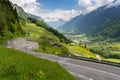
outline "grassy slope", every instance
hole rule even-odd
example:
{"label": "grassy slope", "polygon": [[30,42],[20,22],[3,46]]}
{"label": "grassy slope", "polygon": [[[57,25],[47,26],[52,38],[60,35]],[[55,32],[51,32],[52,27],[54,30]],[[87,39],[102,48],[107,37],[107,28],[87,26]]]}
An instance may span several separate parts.
{"label": "grassy slope", "polygon": [[74,78],[56,63],[48,61],[48,60],[41,59],[27,54],[13,49],[10,49],[0,46],[0,80],[74,80]]}
{"label": "grassy slope", "polygon": [[[88,50],[84,48],[76,46],[73,46],[67,45],[67,49],[68,47],[70,51],[74,54],[78,56],[80,56],[90,58],[96,58],[95,53],[91,52]],[[101,56],[102,60],[104,60],[112,62],[120,63],[120,59],[106,58],[106,59],[102,57]],[[115,47],[117,46],[120,47],[118,45],[114,45]],[[114,53],[113,53],[111,54],[116,54]],[[117,52],[117,51],[116,50],[116,52]]]}
{"label": "grassy slope", "polygon": [[31,37],[38,39],[40,37],[44,37],[42,36],[52,38],[58,41],[59,39],[51,33],[44,29],[44,28],[36,26],[35,24],[29,23],[27,24],[26,24],[28,32],[30,32],[30,37],[33,38]]}
{"label": "grassy slope", "polygon": [[91,52],[84,48],[76,46],[72,46],[68,45],[67,46],[72,53],[74,54],[74,53],[83,57],[92,58],[96,58],[95,54]]}
{"label": "grassy slope", "polygon": [[[68,45],[65,46],[74,54],[78,56],[80,56],[89,58],[93,57],[91,58],[96,58],[95,54],[84,48],[81,48],[85,46],[85,44],[86,43],[81,44],[81,47],[76,45],[76,44],[75,42],[74,46]],[[79,40],[83,40],[85,42],[88,40],[88,39],[85,34],[79,34],[77,35],[67,35],[67,37],[73,40],[75,40],[79,41],[80,42]],[[78,44],[78,43],[77,42],[77,44]],[[79,44],[80,44],[80,43],[79,42]],[[77,39],[78,39],[78,40],[77,40]]]}
{"label": "grassy slope", "polygon": [[[30,35],[28,39],[29,40],[35,41],[39,43],[39,50],[36,51],[50,54],[61,54],[59,55],[64,54],[68,55],[71,54],[67,48],[61,44],[58,37],[54,35],[50,32],[49,32],[43,28],[35,25],[35,24],[30,23],[26,25],[28,29],[27,31],[30,32]],[[55,45],[55,43],[59,46],[53,46],[54,43]],[[61,46],[63,47],[58,47]]]}
{"label": "grassy slope", "polygon": [[117,63],[120,63],[120,59],[117,59],[109,58],[107,59],[102,59],[104,60]]}

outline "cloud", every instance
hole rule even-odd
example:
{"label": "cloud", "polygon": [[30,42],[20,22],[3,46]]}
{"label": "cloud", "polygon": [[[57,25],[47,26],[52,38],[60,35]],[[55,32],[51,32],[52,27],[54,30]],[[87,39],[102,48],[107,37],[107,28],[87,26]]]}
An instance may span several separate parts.
{"label": "cloud", "polygon": [[49,11],[49,10],[45,12],[47,13],[43,12],[42,14],[42,12],[38,15],[43,16],[43,20],[44,19],[47,21],[68,21],[77,15],[79,15],[81,12],[78,10],[73,10],[75,9],[69,10],[64,10],[57,9],[55,10]]}
{"label": "cloud", "polygon": [[116,6],[116,7],[120,5],[120,0],[115,0],[115,1],[109,4],[106,8],[110,8],[114,6]]}
{"label": "cloud", "polygon": [[78,6],[79,8],[83,13],[84,14],[88,13],[93,10],[97,9],[98,7],[103,6],[115,0],[78,0]]}
{"label": "cloud", "polygon": [[78,10],[70,9],[72,10],[63,10],[59,9],[51,10],[43,9],[42,7],[42,3],[41,5],[38,1],[37,3],[37,0],[11,0],[13,3],[17,4],[23,8],[26,12],[37,15],[41,17],[46,21],[58,21],[62,20],[63,21],[67,21],[80,14],[81,12]]}
{"label": "cloud", "polygon": [[37,3],[37,0],[9,0],[16,4],[20,6],[27,12],[33,14],[38,14],[40,9],[41,9],[42,3],[41,5],[38,1]]}
{"label": "cloud", "polygon": [[43,8],[43,4],[42,4],[36,0],[9,0],[11,1],[16,4],[17,4],[22,7],[25,11],[32,14],[37,15],[41,17],[46,21],[52,22],[53,21],[62,21],[60,20],[64,21],[68,21],[74,17],[83,13],[84,14],[85,14],[99,7],[109,3],[110,2],[114,0],[78,0],[78,4],[76,4],[78,7],[78,9],[65,10],[61,9],[49,10]]}

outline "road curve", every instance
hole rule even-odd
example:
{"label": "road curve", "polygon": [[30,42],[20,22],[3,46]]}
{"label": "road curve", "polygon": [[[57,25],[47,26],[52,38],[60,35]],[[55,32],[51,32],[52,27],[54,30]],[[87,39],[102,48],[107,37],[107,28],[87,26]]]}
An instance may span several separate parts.
{"label": "road curve", "polygon": [[[50,60],[50,61],[54,61],[57,62],[63,67],[70,73],[78,79],[76,80],[120,80],[120,67],[118,67],[102,64],[90,62],[79,60],[73,59],[62,57],[61,57],[54,55],[45,54],[34,52],[31,50],[31,45],[32,45],[36,44],[32,42],[27,42],[26,44],[22,45],[16,46],[12,48],[15,48],[19,50],[35,56],[38,57]],[[9,47],[11,47],[10,45]]]}
{"label": "road curve", "polygon": [[79,60],[72,59],[63,57],[61,57],[53,55],[45,54],[34,52],[30,50],[26,49],[23,47],[18,47],[20,48],[16,48],[18,49],[32,55],[42,58],[47,59],[51,61],[55,61],[57,62],[69,72],[74,76],[78,79],[76,80],[120,80],[120,68],[118,67],[111,66],[103,64],[96,63],[90,62]]}

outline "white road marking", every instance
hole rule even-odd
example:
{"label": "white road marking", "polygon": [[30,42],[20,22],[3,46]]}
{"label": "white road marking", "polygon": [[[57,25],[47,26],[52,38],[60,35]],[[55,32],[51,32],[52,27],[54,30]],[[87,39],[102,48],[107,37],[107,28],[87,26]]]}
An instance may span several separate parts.
{"label": "white road marking", "polygon": [[[47,59],[52,61],[54,61],[59,63],[62,63],[62,64],[67,64],[72,66],[76,66],[76,67],[82,67],[82,68],[89,69],[89,70],[94,70],[94,71],[101,72],[101,73],[108,74],[108,75],[114,76],[115,78],[119,78],[120,79],[120,75],[117,75],[118,74],[110,73],[110,72],[102,71],[102,70],[94,69],[94,68],[86,67],[86,66],[80,66],[81,65],[73,64],[73,63],[68,63],[68,62],[66,62],[67,59],[65,59],[63,58],[63,60],[61,59],[61,60],[56,60],[51,58],[46,57],[47,56],[41,55],[42,54],[36,53],[34,52],[34,54],[32,53],[31,54],[35,55],[34,55],[42,58]],[[79,74],[80,77],[85,77],[85,76]],[[90,79],[93,80],[93,79]],[[26,50],[25,50],[26,51]],[[28,51],[27,52],[28,52]],[[29,52],[30,53],[30,52]],[[38,54],[38,55],[37,54]],[[55,56],[56,57],[56,56]]]}
{"label": "white road marking", "polygon": [[[120,78],[120,75],[119,75],[112,73],[100,70],[91,68],[90,67],[82,66],[70,63],[63,61],[62,60],[58,61],[54,59],[49,58],[44,56],[39,56],[39,57],[47,59],[53,61],[60,63],[62,63],[74,66],[79,67],[85,68],[90,70],[94,70],[95,71],[100,72],[114,76]],[[36,54],[37,54],[37,53],[36,52]],[[40,54],[39,53],[39,55],[40,55]],[[63,58],[63,60],[64,60],[64,59]]]}
{"label": "white road marking", "polygon": [[83,66],[78,65],[66,62],[58,61],[60,63],[66,64],[78,67],[81,67],[87,69],[92,70],[103,73],[108,74],[115,77],[120,78],[120,75],[119,75],[112,73],[100,70],[94,69],[89,67]]}
{"label": "white road marking", "polygon": [[94,80],[94,79],[86,77],[86,76],[73,72],[69,72],[74,76],[85,80]]}

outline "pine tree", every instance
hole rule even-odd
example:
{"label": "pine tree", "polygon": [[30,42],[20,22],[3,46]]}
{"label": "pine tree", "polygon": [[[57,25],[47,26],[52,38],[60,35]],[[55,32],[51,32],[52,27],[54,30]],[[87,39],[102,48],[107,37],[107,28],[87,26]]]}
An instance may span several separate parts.
{"label": "pine tree", "polygon": [[13,33],[18,32],[22,33],[22,29],[19,22],[17,11],[18,10],[14,9],[13,8],[10,1],[8,0],[0,0],[0,35],[4,36],[5,33],[9,32]]}

